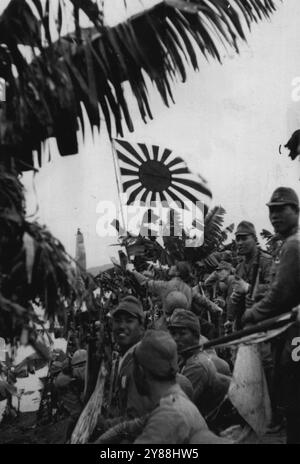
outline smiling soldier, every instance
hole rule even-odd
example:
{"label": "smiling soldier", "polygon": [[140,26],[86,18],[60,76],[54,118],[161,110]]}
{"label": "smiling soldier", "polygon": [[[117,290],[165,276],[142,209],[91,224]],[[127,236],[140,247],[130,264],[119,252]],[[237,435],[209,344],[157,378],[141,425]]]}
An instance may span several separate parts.
{"label": "smiling soldier", "polygon": [[118,345],[120,354],[120,358],[118,363],[116,375],[116,385],[114,397],[117,408],[117,416],[125,416],[131,418],[137,417],[144,414],[147,409],[146,399],[140,396],[136,390],[132,372],[133,366],[133,361],[132,354],[136,345],[142,338],[144,334],[144,314],[142,306],[138,299],[132,296],[127,296],[121,300],[118,306],[111,312],[112,320],[112,328],[115,341]]}
{"label": "smiling soldier", "polygon": [[[133,353],[137,345],[142,340],[145,331],[144,326],[144,314],[142,306],[138,299],[132,296],[126,296],[111,313],[113,324],[112,328],[115,341],[118,345],[121,356],[117,367],[116,384],[114,391],[114,397],[116,409],[114,416],[126,418],[128,419],[142,416],[153,408],[146,396],[139,395],[133,376]],[[188,380],[179,373],[176,377],[177,382],[188,396],[192,396],[192,386]]]}

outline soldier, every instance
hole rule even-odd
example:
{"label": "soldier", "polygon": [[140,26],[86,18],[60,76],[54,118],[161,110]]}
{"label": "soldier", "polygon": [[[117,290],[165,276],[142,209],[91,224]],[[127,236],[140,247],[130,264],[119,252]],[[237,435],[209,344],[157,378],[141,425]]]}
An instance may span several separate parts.
{"label": "soldier", "polygon": [[83,349],[79,349],[74,354],[69,367],[67,362],[64,363],[65,368],[63,368],[54,381],[54,385],[57,398],[62,404],[68,416],[68,425],[66,433],[66,437],[69,437],[84,407],[84,397],[85,375],[87,356],[87,351]]}
{"label": "soldier", "polygon": [[121,300],[117,307],[111,311],[112,321],[112,328],[115,341],[118,345],[120,356],[115,366],[114,406],[115,406],[114,416],[125,416],[131,418],[137,417],[145,413],[147,409],[147,404],[145,404],[145,399],[138,395],[132,375],[132,370],[133,362],[132,355],[135,345],[142,339],[145,330],[144,327],[145,318],[142,305],[138,299],[132,296],[127,296]]}
{"label": "soldier", "polygon": [[166,299],[168,294],[174,291],[178,291],[184,294],[188,302],[188,309],[190,309],[193,303],[198,303],[199,309],[195,309],[194,312],[201,313],[201,308],[205,308],[212,313],[222,313],[222,309],[220,308],[199,292],[198,286],[191,288],[188,282],[190,281],[191,271],[189,264],[182,261],[171,267],[169,273],[170,280],[152,280],[135,270],[133,264],[129,263],[126,268],[128,271],[133,273],[140,285],[146,286],[150,292],[160,297],[162,301],[164,314],[166,311]]}
{"label": "soldier", "polygon": [[256,232],[253,224],[247,221],[242,221],[238,226],[236,232],[237,253],[242,257],[242,261],[237,265],[235,278],[231,283],[228,293],[227,310],[227,322],[225,326],[234,323],[237,330],[241,329],[241,318],[247,306],[251,305],[255,301],[261,298],[267,290],[270,284],[272,276],[272,256],[258,248]]}
{"label": "soldier", "polygon": [[[228,293],[227,304],[227,321],[224,326],[228,329],[233,325],[236,330],[241,330],[241,319],[247,307],[251,306],[254,302],[262,298],[268,289],[272,280],[273,264],[273,257],[260,249],[257,242],[257,237],[254,225],[247,221],[242,221],[238,226],[236,232],[237,254],[242,257],[242,261],[237,265],[235,278],[231,283]],[[272,380],[274,365],[272,356],[270,343],[262,343],[260,346],[262,360],[272,404],[273,416],[271,426],[276,423],[276,427],[281,420],[277,417],[275,400],[272,391]]]}
{"label": "soldier", "polygon": [[[190,380],[194,389],[194,402],[205,419],[208,419],[214,411],[218,409],[227,394],[231,379],[230,377],[219,373],[211,356],[204,351],[200,351],[198,346],[200,335],[200,326],[198,318],[190,311],[176,309],[170,319],[169,326],[170,332],[176,343],[178,352],[180,356],[179,361],[179,366],[180,372]],[[181,351],[188,349],[190,350],[184,353]]]}
{"label": "soldier", "polygon": [[[99,433],[125,420],[141,417],[148,413],[151,409],[151,405],[147,397],[139,394],[133,375],[133,354],[135,349],[143,338],[145,330],[144,327],[144,313],[142,305],[138,299],[132,296],[127,296],[121,300],[117,307],[111,311],[112,321],[112,327],[114,338],[118,346],[120,355],[114,367],[114,373],[112,377],[113,398],[110,410],[111,419],[105,419],[99,416],[97,427]],[[189,395],[193,396],[193,389],[189,381],[182,376],[178,375],[176,380]]]}
{"label": "soldier", "polygon": [[[242,322],[246,324],[252,324],[292,310],[300,304],[300,246],[299,223],[299,198],[292,188],[280,187],[274,191],[269,204],[269,217],[275,232],[281,236],[283,243],[276,262],[276,274],[271,286],[263,298],[245,311]],[[300,443],[300,362],[293,354],[295,344],[300,334],[299,325],[292,325],[283,335],[276,338],[272,344],[274,353],[275,364],[274,383],[277,392],[281,394],[286,419],[287,443]]]}
{"label": "soldier", "polygon": [[168,331],[168,322],[171,316],[175,309],[180,308],[188,310],[188,301],[184,293],[177,291],[172,291],[166,296],[165,303],[165,311],[161,317],[155,322],[154,328],[160,330],[164,330]]}
{"label": "soldier", "polygon": [[147,287],[151,293],[157,295],[161,298],[163,305],[163,309],[165,313],[165,300],[167,295],[172,291],[179,291],[185,295],[187,299],[189,308],[191,306],[192,298],[192,293],[191,288],[188,284],[190,277],[190,269],[187,263],[183,262],[178,262],[177,265],[170,267],[169,274],[170,280],[156,280],[150,279],[142,274],[141,274],[135,270],[132,264],[127,264],[127,270],[133,273],[138,282],[142,285]]}
{"label": "soldier", "polygon": [[217,304],[223,308],[225,307],[227,298],[228,291],[230,284],[233,278],[234,269],[230,262],[222,261],[218,263],[218,264],[214,272],[211,273],[204,283],[205,287],[213,287],[214,294],[216,294],[214,300]]}
{"label": "soldier", "polygon": [[205,421],[196,407],[188,398],[176,382],[177,364],[177,353],[176,344],[170,335],[166,331],[150,330],[146,334],[141,343],[136,347],[134,355],[134,375],[139,393],[148,397],[153,406],[152,411],[146,421],[143,430],[133,443],[138,444],[189,444],[212,443],[230,443],[229,441],[218,437],[209,430]]}

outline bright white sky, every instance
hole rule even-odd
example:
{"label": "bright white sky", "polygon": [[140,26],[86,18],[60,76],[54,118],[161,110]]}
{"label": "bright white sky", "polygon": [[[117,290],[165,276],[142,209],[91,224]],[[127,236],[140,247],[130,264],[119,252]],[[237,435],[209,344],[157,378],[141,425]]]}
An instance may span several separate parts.
{"label": "bright white sky", "polygon": [[[264,228],[270,228],[266,203],[274,189],[281,185],[293,187],[299,192],[299,162],[293,162],[285,155],[278,155],[278,145],[286,143],[292,131],[300,127],[300,104],[292,101],[292,80],[300,74],[300,31],[299,26],[300,0],[285,0],[282,4],[278,1],[278,10],[269,22],[253,25],[252,33],[248,35],[248,45],[243,45],[239,57],[232,52],[224,60],[222,65],[212,61],[208,63],[200,56],[200,72],[196,73],[190,70],[186,84],[179,83],[173,87],[176,104],[167,109],[163,104],[155,91],[150,92],[154,120],[145,125],[140,119],[134,102],[128,92],[135,124],[135,133],[125,135],[129,141],[148,142],[175,149],[187,160],[190,166],[208,179],[214,196],[213,205],[222,205],[227,211],[226,224],[246,219],[254,222],[259,232]],[[108,263],[118,248],[108,246],[117,239],[97,237],[96,226],[99,215],[95,210],[100,200],[111,200],[117,202],[117,191],[111,149],[103,125],[101,131],[92,139],[90,131],[86,132],[84,144],[79,133],[80,150],[78,155],[62,158],[58,156],[55,144],[51,142],[54,160],[43,167],[35,178],[36,198],[33,187],[32,174],[24,174],[24,183],[27,190],[28,214],[34,212],[37,201],[40,209],[35,217],[49,228],[62,242],[71,254],[75,255],[75,235],[78,227],[82,230],[85,240],[88,267]],[[106,18],[115,23],[118,0],[109,0],[110,12],[106,9]]]}

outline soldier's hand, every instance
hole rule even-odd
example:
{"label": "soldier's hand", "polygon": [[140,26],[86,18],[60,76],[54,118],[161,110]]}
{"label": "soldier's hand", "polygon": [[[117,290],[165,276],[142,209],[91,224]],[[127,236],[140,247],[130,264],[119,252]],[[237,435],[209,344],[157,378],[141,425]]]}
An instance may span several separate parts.
{"label": "soldier's hand", "polygon": [[212,311],[217,314],[220,315],[224,314],[223,313],[223,309],[216,304],[214,303],[212,303]]}
{"label": "soldier's hand", "polygon": [[251,308],[247,309],[246,310],[242,317],[241,322],[244,329],[246,325],[247,326],[252,323],[252,312]]}
{"label": "soldier's hand", "polygon": [[233,322],[228,320],[224,323],[224,328],[226,333],[232,332],[233,326]]}
{"label": "soldier's hand", "polygon": [[230,299],[233,304],[239,304],[241,300],[241,297],[242,295],[234,291],[231,295]]}
{"label": "soldier's hand", "polygon": [[147,270],[143,272],[143,275],[146,277],[153,278],[154,275],[152,271]]}
{"label": "soldier's hand", "polygon": [[212,301],[218,306],[223,309],[224,308],[226,304],[224,299],[220,297],[217,298]]}
{"label": "soldier's hand", "polygon": [[253,306],[255,302],[253,298],[252,298],[248,295],[247,294],[245,299],[246,309],[251,308]]}
{"label": "soldier's hand", "polygon": [[244,295],[248,292],[250,285],[245,281],[241,278],[236,277],[234,283],[233,288],[234,292]]}
{"label": "soldier's hand", "polygon": [[134,271],[134,265],[131,263],[127,263],[126,266],[126,270],[130,272]]}

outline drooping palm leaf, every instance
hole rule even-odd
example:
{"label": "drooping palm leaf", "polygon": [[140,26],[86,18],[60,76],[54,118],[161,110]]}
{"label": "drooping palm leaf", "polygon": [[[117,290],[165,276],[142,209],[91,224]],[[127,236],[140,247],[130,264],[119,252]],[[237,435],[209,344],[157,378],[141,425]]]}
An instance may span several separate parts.
{"label": "drooping palm leaf", "polygon": [[274,256],[275,255],[277,250],[280,245],[281,241],[280,237],[276,234],[274,234],[269,231],[265,229],[263,229],[260,234],[261,236],[265,241],[266,248],[269,253]]}
{"label": "drooping palm leaf", "polygon": [[97,27],[97,29],[101,31],[103,27],[103,10],[101,10],[98,6],[97,2],[94,2],[90,0],[70,0],[72,3],[75,9],[80,10],[82,10],[93,24]]}
{"label": "drooping palm leaf", "polygon": [[288,141],[285,145],[285,148],[290,151],[288,156],[293,160],[295,160],[299,155],[299,148],[298,148],[300,144],[300,130],[296,130],[292,135]]}
{"label": "drooping palm leaf", "polygon": [[53,319],[55,315],[64,315],[66,308],[72,304],[77,297],[81,296],[77,286],[75,268],[61,243],[51,235],[47,229],[34,223],[29,223],[25,220],[24,189],[18,178],[12,173],[8,173],[1,167],[0,172],[0,323],[0,333],[7,337],[13,336],[17,331],[16,327],[20,327],[32,319],[31,302],[39,301],[45,309],[48,317]]}
{"label": "drooping palm leaf", "polygon": [[[178,77],[185,82],[187,66],[191,65],[195,70],[199,67],[197,49],[205,56],[220,60],[220,53],[224,45],[231,47],[238,51],[238,38],[245,40],[245,34],[242,25],[244,19],[249,27],[252,22],[267,17],[275,10],[275,2],[271,0],[229,0],[166,0],[114,27],[103,27],[101,12],[91,0],[71,0],[77,10],[83,10],[93,24],[96,34],[92,30],[84,34],[52,39],[49,24],[49,1],[43,9],[41,0],[35,0],[34,4],[38,14],[34,14],[25,1],[12,0],[0,17],[0,76],[7,81],[7,100],[0,117],[0,144],[11,148],[14,153],[21,146],[22,153],[16,155],[21,171],[33,165],[32,151],[36,150],[40,159],[42,141],[52,136],[56,137],[61,155],[74,154],[78,151],[76,134],[79,119],[83,124],[82,101],[86,109],[91,126],[100,127],[100,108],[109,131],[122,135],[124,120],[129,130],[134,130],[123,87],[124,80],[128,82],[137,101],[141,117],[145,121],[152,117],[148,96],[149,88],[144,76],[149,77],[166,105],[173,101],[172,84]],[[33,61],[28,63],[18,48],[18,44],[27,44],[32,48]],[[59,8],[57,14],[57,28],[61,29],[63,9]],[[40,40],[45,35],[45,41]]]}
{"label": "drooping palm leaf", "polygon": [[223,231],[222,227],[224,222],[224,216],[226,212],[224,208],[220,206],[216,206],[208,212],[205,218],[204,225],[204,242],[201,251],[202,259],[207,256],[214,251],[216,251],[218,246],[223,238]]}
{"label": "drooping palm leaf", "polygon": [[[75,266],[72,267],[71,262],[62,245],[58,240],[54,238],[46,228],[42,227],[35,223],[28,223],[25,221],[23,225],[24,237],[29,236],[33,241],[24,240],[14,256],[10,257],[5,268],[6,274],[2,274],[2,282],[0,272],[0,293],[3,297],[19,304],[25,308],[26,312],[18,315],[24,317],[23,324],[30,319],[30,302],[38,301],[45,310],[47,318],[54,319],[55,315],[59,316],[63,321],[68,307],[73,304],[76,298],[79,298],[80,294],[77,284]],[[0,313],[6,309],[0,305]],[[14,310],[10,316],[14,317]],[[2,326],[1,330],[8,330]]]}
{"label": "drooping palm leaf", "polygon": [[225,228],[222,232],[222,243],[226,241],[228,237],[228,235],[232,233],[234,229],[235,226],[233,222],[232,224],[231,224]]}
{"label": "drooping palm leaf", "polygon": [[263,229],[260,234],[262,237],[264,239],[268,241],[269,240],[275,235],[273,234],[269,231],[265,229]]}
{"label": "drooping palm leaf", "polygon": [[12,216],[13,211],[21,218],[25,213],[25,203],[24,188],[22,184],[18,178],[13,174],[0,167],[0,216],[4,219],[6,214]]}

